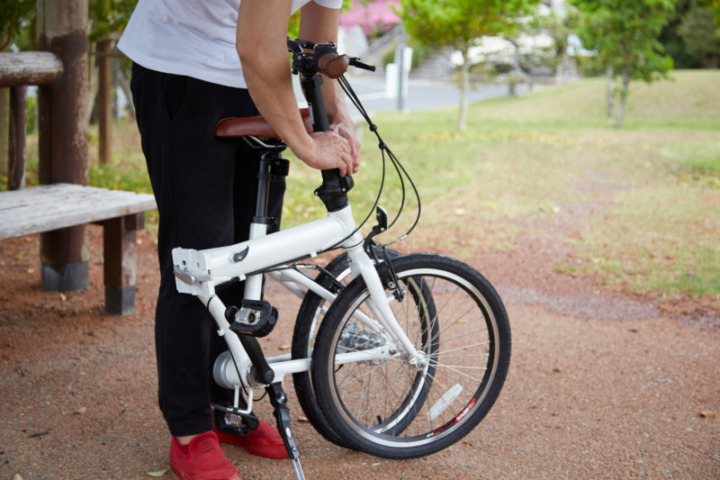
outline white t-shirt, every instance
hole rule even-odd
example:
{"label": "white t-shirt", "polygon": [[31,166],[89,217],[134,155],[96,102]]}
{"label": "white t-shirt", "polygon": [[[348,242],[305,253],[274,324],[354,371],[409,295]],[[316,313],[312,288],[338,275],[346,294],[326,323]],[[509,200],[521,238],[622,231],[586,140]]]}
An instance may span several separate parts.
{"label": "white t-shirt", "polygon": [[[238,10],[242,0],[140,0],[133,13],[118,44],[118,48],[136,63],[155,71],[188,76],[226,86],[246,88],[235,45]],[[340,8],[343,0],[293,0],[292,11],[296,11],[311,1],[328,8]]]}

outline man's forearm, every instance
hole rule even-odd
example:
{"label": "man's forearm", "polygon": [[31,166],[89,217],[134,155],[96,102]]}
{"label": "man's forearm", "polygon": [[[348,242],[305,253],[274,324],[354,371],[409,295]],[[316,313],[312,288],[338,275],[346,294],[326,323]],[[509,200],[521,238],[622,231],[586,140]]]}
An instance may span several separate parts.
{"label": "man's forearm", "polygon": [[284,39],[287,26],[281,19],[289,17],[291,2],[287,0],[248,0],[241,3],[237,33],[237,50],[243,65],[244,77],[256,106],[266,120],[296,154],[312,149],[312,142],[303,125],[293,93],[288,54],[285,42],[277,39]]}

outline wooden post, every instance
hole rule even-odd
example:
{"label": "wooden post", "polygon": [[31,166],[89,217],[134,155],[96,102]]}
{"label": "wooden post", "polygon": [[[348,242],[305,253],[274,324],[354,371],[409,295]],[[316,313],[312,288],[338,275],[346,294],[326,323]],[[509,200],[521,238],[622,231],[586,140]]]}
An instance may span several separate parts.
{"label": "wooden post", "polygon": [[112,42],[109,38],[98,40],[97,45],[98,80],[99,84],[98,95],[98,105],[99,149],[99,159],[101,164],[105,165],[111,163],[112,121]]}
{"label": "wooden post", "polygon": [[[9,161],[7,166],[8,190],[15,190],[25,188],[25,169],[27,105],[27,85],[47,85],[52,83],[62,76],[63,70],[62,62],[53,54],[49,52],[24,52],[20,53],[0,53],[0,92],[10,91],[10,116],[12,120],[9,124]],[[6,173],[1,167],[0,172]]]}
{"label": "wooden post", "polygon": [[[38,93],[39,117],[39,175],[41,185],[61,182],[88,185],[88,149],[87,100],[88,0],[37,0],[38,49],[55,53],[63,63],[64,75],[52,85],[40,87]],[[79,290],[87,287],[89,273],[87,244],[84,225],[41,234],[42,287],[46,290],[58,291]]]}
{"label": "wooden post", "polygon": [[0,177],[1,177],[9,173],[10,164],[9,153],[11,146],[12,138],[10,132],[10,100],[10,91],[6,88],[0,88]]}
{"label": "wooden post", "polygon": [[25,166],[26,144],[27,104],[27,86],[23,85],[10,88],[10,110],[11,114],[10,131],[10,146],[8,168],[8,190],[19,190],[25,188]]}
{"label": "wooden post", "polygon": [[50,52],[39,52],[4,53],[0,53],[0,87],[12,87],[24,85],[48,85],[58,80],[63,75],[63,65],[61,60],[54,54]]}

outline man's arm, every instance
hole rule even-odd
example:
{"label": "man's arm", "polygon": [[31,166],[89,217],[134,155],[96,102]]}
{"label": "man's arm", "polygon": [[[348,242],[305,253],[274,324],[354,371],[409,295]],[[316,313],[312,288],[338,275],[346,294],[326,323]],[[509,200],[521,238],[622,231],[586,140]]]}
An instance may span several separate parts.
{"label": "man's arm", "polygon": [[[356,168],[358,162],[360,145],[354,134],[354,125],[348,110],[344,92],[336,80],[325,78],[322,87],[323,96],[330,123],[333,130],[348,140],[352,151],[353,160]],[[340,10],[323,7],[311,1],[301,9],[300,35],[301,39],[318,43],[327,42],[337,43],[337,39]]]}
{"label": "man's arm", "polygon": [[339,168],[342,175],[353,173],[355,169],[352,150],[348,141],[336,133],[327,132],[308,134],[304,128],[293,92],[286,41],[287,27],[291,10],[291,0],[243,0],[240,6],[236,40],[237,51],[243,66],[245,80],[252,98],[262,115],[299,158],[310,166],[321,169]]}

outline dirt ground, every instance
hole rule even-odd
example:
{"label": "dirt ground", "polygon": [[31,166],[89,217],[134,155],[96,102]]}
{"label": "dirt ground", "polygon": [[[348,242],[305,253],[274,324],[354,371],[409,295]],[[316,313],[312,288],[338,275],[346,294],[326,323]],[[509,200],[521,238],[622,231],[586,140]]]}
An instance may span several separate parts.
{"label": "dirt ground", "polygon": [[[563,205],[559,214],[542,220],[530,219],[510,252],[480,254],[470,261],[496,285],[509,311],[514,343],[510,372],[499,401],[485,420],[464,440],[440,453],[410,461],[390,461],[347,450],[324,441],[305,421],[288,382],[291,412],[307,479],[720,479],[720,312],[681,298],[662,307],[648,300],[613,294],[589,279],[576,279],[555,272],[553,265],[574,260],[572,246],[566,241],[583,223],[591,205]],[[0,242],[0,444],[0,479],[146,479],[168,468],[169,435],[157,407],[153,329],[153,317],[158,278],[153,236],[145,230],[138,237],[137,311],[123,318],[104,314],[101,229],[88,226],[92,282],[86,291],[64,294],[40,291],[37,235]],[[224,447],[245,480],[294,478],[291,462],[256,458],[237,447]],[[288,343],[297,301],[271,285],[268,298],[281,309],[281,324],[265,344],[267,353],[281,352]],[[255,409],[267,420],[272,416],[266,399]]]}

